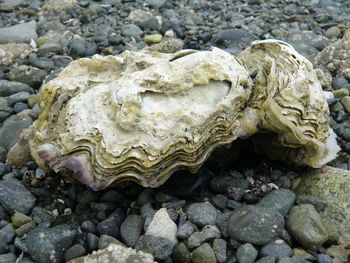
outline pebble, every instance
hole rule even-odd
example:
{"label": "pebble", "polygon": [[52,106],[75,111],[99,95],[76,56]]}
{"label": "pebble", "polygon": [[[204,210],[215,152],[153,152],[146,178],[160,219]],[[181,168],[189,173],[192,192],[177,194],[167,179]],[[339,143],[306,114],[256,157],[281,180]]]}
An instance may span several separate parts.
{"label": "pebble", "polygon": [[125,218],[125,212],[120,208],[118,208],[109,216],[104,220],[97,225],[97,232],[98,232],[100,236],[105,234],[116,238],[120,238],[120,227]]}
{"label": "pebble", "polygon": [[275,263],[276,261],[276,259],[272,256],[265,256],[267,257],[263,257],[256,261],[256,263]]}
{"label": "pebble", "polygon": [[223,239],[214,239],[213,244],[213,249],[215,256],[217,260],[217,262],[222,263],[226,262],[227,258],[226,252],[227,244],[225,240]]}
{"label": "pebble", "polygon": [[278,236],[284,227],[284,219],[282,215],[275,210],[269,208],[256,206],[252,205],[245,205],[237,208],[233,211],[228,221],[228,232],[231,238],[235,239],[239,241],[246,242],[250,243],[254,245],[264,245],[270,242],[274,237]]}
{"label": "pebble", "polygon": [[188,239],[187,241],[187,245],[189,249],[192,249],[199,246],[203,243],[209,240],[216,238],[220,238],[221,236],[220,230],[215,226],[208,225],[204,227],[203,227],[202,231],[198,232],[194,232]]}
{"label": "pebble", "polygon": [[332,79],[332,88],[336,90],[338,89],[345,88],[347,87],[349,83],[348,82],[345,78],[336,77]]}
{"label": "pebble", "polygon": [[74,245],[68,249],[67,250],[65,253],[64,258],[66,262],[75,258],[80,257],[86,254],[85,248],[80,244],[76,244]]}
{"label": "pebble", "polygon": [[31,217],[28,216],[20,212],[16,211],[12,216],[11,218],[11,222],[13,225],[13,226],[17,228],[18,227],[22,225],[31,221],[32,220]]}
{"label": "pebble", "polygon": [[249,243],[245,243],[238,248],[236,253],[236,257],[239,263],[254,263],[256,258],[257,258],[258,252],[254,247],[253,245]]}
{"label": "pebble", "polygon": [[96,250],[98,247],[99,238],[95,235],[91,233],[88,233],[86,238],[87,244],[89,250]]}
{"label": "pebble", "polygon": [[190,222],[189,221],[185,221],[183,224],[179,225],[178,229],[177,227],[177,232],[176,234],[177,238],[182,239],[186,239],[196,230],[196,226]]}
{"label": "pebble", "polygon": [[26,241],[29,253],[33,259],[39,263],[56,262],[62,262],[63,260],[65,251],[70,247],[78,231],[72,229],[67,224],[63,224],[50,228],[42,228],[38,227],[32,230],[28,233]]}
{"label": "pebble", "polygon": [[115,244],[123,246],[125,246],[124,244],[115,238],[111,236],[105,235],[101,235],[101,236],[98,241],[98,247],[99,249],[103,249],[107,248],[110,244]]}
{"label": "pebble", "polygon": [[137,241],[135,247],[135,249],[141,250],[148,253],[152,254],[156,260],[163,260],[169,256],[171,255],[174,245],[172,241],[168,239],[163,237],[159,237],[148,235],[142,235]]}
{"label": "pebble", "polygon": [[175,263],[190,263],[191,261],[191,253],[184,243],[182,242],[180,242],[174,247],[172,255],[172,258]]}
{"label": "pebble", "polygon": [[344,96],[341,100],[341,102],[347,112],[350,113],[350,96]]}
{"label": "pebble", "polygon": [[30,95],[28,92],[20,92],[13,94],[8,97],[7,96],[8,102],[11,106],[19,102],[27,102],[28,99]]}
{"label": "pebble", "polygon": [[34,221],[30,221],[26,223],[15,229],[15,232],[18,237],[22,237],[26,234],[31,230],[35,228],[36,226],[36,225]]}
{"label": "pebble", "polygon": [[34,196],[23,186],[21,182],[15,179],[10,179],[8,180],[0,181],[0,204],[7,210],[13,212],[18,211],[24,214],[29,214],[31,210],[34,206],[36,200]]}
{"label": "pebble", "polygon": [[204,203],[194,203],[189,205],[185,210],[189,221],[200,227],[202,227],[206,225],[214,225],[218,214],[216,209],[215,208],[211,203],[207,202],[202,202]]}
{"label": "pebble", "polygon": [[30,21],[32,22],[18,24],[13,26],[0,28],[0,44],[9,43],[30,43],[31,39],[37,39],[38,36],[36,32],[36,22],[34,21]]}
{"label": "pebble", "polygon": [[4,80],[5,79],[0,79],[0,96],[4,97],[5,96],[9,96],[16,93],[23,92],[34,93],[33,88],[32,88],[27,84],[19,82]]}
{"label": "pebble", "polygon": [[8,244],[14,239],[15,235],[15,233],[14,228],[12,224],[7,224],[7,225],[1,228],[0,231],[0,240],[4,241],[7,245]]}
{"label": "pebble", "polygon": [[145,234],[145,235],[149,235],[157,237],[162,237],[172,241],[173,245],[177,245],[176,231],[177,233],[177,226],[170,218],[166,208],[160,208],[155,214],[153,218],[153,219],[149,225]]}
{"label": "pebble", "polygon": [[214,251],[208,243],[203,243],[202,245],[195,249],[192,253],[192,262],[195,263],[216,263],[217,261],[215,257]]}
{"label": "pebble", "polygon": [[69,55],[74,59],[75,59],[79,57],[84,57],[94,55],[96,52],[97,48],[96,44],[92,41],[88,40],[84,38],[74,38],[70,40],[68,48],[69,48]]}
{"label": "pebble", "polygon": [[282,240],[280,239],[278,239],[274,241],[269,243],[261,248],[259,254],[262,257],[269,256],[273,256],[277,261],[282,258],[285,257],[289,257],[293,255],[293,252],[291,247]]}
{"label": "pebble", "polygon": [[329,255],[325,254],[318,254],[317,257],[317,262],[320,263],[332,263],[332,259]]}
{"label": "pebble", "polygon": [[145,43],[150,44],[155,44],[161,42],[161,41],[163,37],[161,34],[155,34],[151,35],[146,35],[144,38]]}
{"label": "pebble", "polygon": [[43,57],[50,57],[54,55],[61,54],[63,50],[61,45],[56,43],[45,43],[39,47],[37,52],[38,56]]}
{"label": "pebble", "polygon": [[[147,202],[149,206],[154,200],[153,198],[154,194],[154,190],[151,188],[146,188],[140,193],[137,200],[137,204],[140,206],[143,206],[147,204]],[[141,214],[142,216],[142,213]]]}
{"label": "pebble", "polygon": [[325,201],[315,196],[309,195],[304,195],[298,194],[296,199],[296,203],[297,205],[306,204],[310,204],[314,206],[318,213],[322,212],[325,209],[327,204],[326,203]]}
{"label": "pebble", "polygon": [[277,210],[282,216],[286,216],[293,205],[294,205],[296,197],[295,193],[293,191],[286,189],[279,189],[272,191],[265,196],[258,202],[257,206],[270,208],[273,209]]}
{"label": "pebble", "polygon": [[14,68],[10,71],[8,75],[10,80],[25,83],[33,87],[39,87],[42,83],[44,79],[47,75],[46,71],[40,69],[35,67],[25,65],[21,65],[19,66]]}
{"label": "pebble", "polygon": [[136,243],[137,239],[141,236],[143,230],[144,222],[144,218],[138,215],[128,215],[121,225],[120,231],[123,242],[129,247],[133,247]]}
{"label": "pebble", "polygon": [[346,96],[349,96],[349,90],[346,88],[339,88],[341,89],[333,90],[332,92],[335,98],[342,98]]}
{"label": "pebble", "polygon": [[292,207],[286,222],[286,227],[290,234],[304,247],[308,249],[319,249],[328,238],[328,234],[327,230],[323,224],[319,215],[313,205],[307,204]]}
{"label": "pebble", "polygon": [[121,31],[123,36],[127,36],[136,38],[140,37],[143,33],[143,32],[137,25],[133,24],[128,24],[123,26],[122,25]]}
{"label": "pebble", "polygon": [[341,32],[342,31],[338,28],[340,27],[334,26],[330,27],[325,33],[325,36],[330,39],[334,38],[338,38],[340,36]]}
{"label": "pebble", "polygon": [[211,202],[216,208],[217,206],[217,208],[222,210],[222,209],[226,208],[227,202],[228,202],[228,198],[226,196],[222,195],[218,195],[214,196],[211,200]]}

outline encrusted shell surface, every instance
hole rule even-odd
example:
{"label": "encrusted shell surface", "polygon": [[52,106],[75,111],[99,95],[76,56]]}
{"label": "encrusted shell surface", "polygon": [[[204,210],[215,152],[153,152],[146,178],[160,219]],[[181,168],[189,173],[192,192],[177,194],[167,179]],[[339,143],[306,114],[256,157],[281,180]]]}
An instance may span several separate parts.
{"label": "encrusted shell surface", "polygon": [[255,42],[237,58],[217,48],[206,51],[184,50],[171,54],[146,51],[132,52],[126,51],[120,55],[103,57],[96,55],[90,59],[85,58],[74,61],[55,78],[42,88],[40,106],[42,110],[38,119],[33,125],[33,138],[30,142],[31,153],[41,167],[62,171],[97,190],[105,188],[111,184],[127,180],[135,181],[145,186],[156,187],[163,183],[176,169],[187,169],[195,173],[216,147],[230,143],[239,137],[248,137],[258,132],[257,144],[266,148],[267,143],[273,146],[266,154],[274,158],[288,160],[317,167],[335,157],[337,151],[335,137],[330,134],[328,122],[328,107],[320,85],[310,63],[287,44],[279,41],[270,40]]}

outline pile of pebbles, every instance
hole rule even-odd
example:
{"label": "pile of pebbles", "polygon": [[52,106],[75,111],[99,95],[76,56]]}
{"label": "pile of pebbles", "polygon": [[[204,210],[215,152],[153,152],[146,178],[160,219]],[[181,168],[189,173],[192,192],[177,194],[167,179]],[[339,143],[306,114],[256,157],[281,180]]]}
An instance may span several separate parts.
{"label": "pile of pebbles", "polygon": [[[182,48],[207,49],[214,45],[236,55],[256,39],[276,38],[287,41],[314,63],[316,55],[329,44],[341,39],[350,22],[350,0],[263,1],[259,0],[232,1],[226,0],[147,0],[143,1],[111,0],[47,0],[2,0],[0,4],[0,224],[0,263],[31,262],[66,262],[106,247],[111,243],[134,248],[150,253],[159,262],[176,262],[213,263],[217,262],[262,263],[303,263],[308,262],[329,263],[333,261],[324,248],[333,243],[318,215],[324,205],[320,199],[296,195],[291,189],[294,180],[303,171],[285,167],[280,163],[270,162],[249,152],[232,166],[212,162],[205,164],[199,173],[194,175],[179,171],[164,185],[157,189],[145,189],[137,185],[129,184],[96,193],[79,184],[65,182],[60,175],[45,172],[31,160],[20,168],[15,168],[6,163],[8,151],[18,140],[22,130],[30,126],[40,112],[37,94],[42,84],[53,78],[74,59],[91,56],[95,54],[112,55],[128,50],[149,49],[172,52]],[[342,150],[339,157],[330,164],[348,171],[350,166],[350,113],[349,79],[333,71],[332,79],[325,88],[332,91],[335,98],[329,100],[332,124]]]}

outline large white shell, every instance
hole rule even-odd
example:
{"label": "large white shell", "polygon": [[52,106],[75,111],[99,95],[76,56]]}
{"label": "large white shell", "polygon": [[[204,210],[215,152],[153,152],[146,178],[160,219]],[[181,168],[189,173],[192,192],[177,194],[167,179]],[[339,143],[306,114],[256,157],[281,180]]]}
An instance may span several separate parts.
{"label": "large white shell", "polygon": [[67,173],[96,190],[104,188],[115,182],[133,180],[145,186],[159,186],[176,170],[185,168],[193,172],[199,168],[217,146],[228,144],[240,137],[246,137],[258,132],[264,134],[257,139],[257,145],[267,145],[261,138],[269,137],[268,145],[274,145],[267,154],[287,160],[318,167],[335,156],[337,149],[330,152],[327,140],[336,145],[334,137],[329,136],[328,107],[320,85],[310,63],[290,46],[280,41],[259,41],[240,54],[239,59],[217,48],[207,51],[182,50],[172,55],[148,51],[126,52],[118,56],[84,58],[73,62],[54,79],[42,88],[40,105],[42,110],[38,120],[33,124],[34,138],[30,143],[32,154],[40,166]]}

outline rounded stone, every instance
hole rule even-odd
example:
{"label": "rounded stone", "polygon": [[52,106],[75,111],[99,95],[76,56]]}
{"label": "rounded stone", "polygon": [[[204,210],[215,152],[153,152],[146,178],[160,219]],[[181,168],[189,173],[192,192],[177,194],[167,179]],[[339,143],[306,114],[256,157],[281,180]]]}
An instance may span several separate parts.
{"label": "rounded stone", "polygon": [[239,263],[254,263],[256,258],[257,258],[258,252],[254,247],[253,245],[249,243],[245,243],[238,248],[236,253],[236,257]]}
{"label": "rounded stone", "polygon": [[175,263],[190,263],[191,261],[191,253],[183,242],[180,242],[174,247],[172,255],[172,258]]}
{"label": "rounded stone", "polygon": [[133,24],[129,24],[122,26],[121,31],[123,36],[138,37],[142,35],[143,33],[143,32],[137,25]]}
{"label": "rounded stone", "polygon": [[231,238],[243,242],[247,242],[256,245],[264,245],[271,241],[275,237],[283,230],[284,226],[284,219],[282,215],[277,211],[269,208],[250,205],[242,205],[234,210],[228,220],[228,232]]}
{"label": "rounded stone", "polygon": [[135,244],[138,238],[141,236],[144,224],[144,218],[138,215],[129,215],[124,221],[121,225],[120,231],[123,242],[129,247],[133,247]]}
{"label": "rounded stone", "polygon": [[203,243],[202,245],[195,249],[192,253],[192,262],[195,263],[217,263],[214,252],[210,245],[207,243]]}
{"label": "rounded stone", "polygon": [[350,96],[344,96],[341,101],[342,104],[347,112],[350,113]]}
{"label": "rounded stone", "polygon": [[80,257],[86,254],[85,248],[80,244],[76,244],[74,245],[68,249],[67,250],[64,257],[66,262],[67,262],[72,259],[79,257]]}
{"label": "rounded stone", "polygon": [[286,189],[279,189],[272,191],[265,196],[259,201],[257,205],[262,207],[266,207],[277,210],[281,215],[286,216],[293,205],[294,205],[296,197],[294,192],[290,190]]}
{"label": "rounded stone", "polygon": [[348,86],[348,82],[345,78],[341,78],[337,77],[332,79],[332,87],[333,89],[337,89],[346,88]]}
{"label": "rounded stone", "polygon": [[189,221],[190,221],[198,226],[202,227],[206,225],[214,225],[218,214],[216,209],[211,203],[207,202],[202,202],[204,203],[194,203],[189,205],[186,209],[186,213],[188,217]]}
{"label": "rounded stone", "polygon": [[335,38],[339,37],[340,33],[341,35],[341,29],[340,31],[339,27],[335,26],[333,26],[328,29],[327,30],[325,34],[326,37],[330,39],[335,37]]}
{"label": "rounded stone", "polygon": [[148,44],[153,44],[161,42],[161,41],[163,37],[161,34],[154,34],[150,35],[146,35],[144,38],[144,41]]}
{"label": "rounded stone", "polygon": [[259,253],[261,257],[269,256],[273,256],[276,260],[278,260],[284,257],[288,257],[293,255],[293,252],[291,247],[282,240],[280,239],[278,239],[273,242],[268,243],[268,244],[261,248]]}
{"label": "rounded stone", "polygon": [[290,234],[303,246],[308,249],[319,249],[328,238],[328,234],[327,230],[323,224],[319,215],[313,205],[307,204],[295,206],[291,209],[286,222],[286,227]]}
{"label": "rounded stone", "polygon": [[141,250],[148,253],[152,254],[156,260],[163,260],[172,254],[173,248],[173,243],[171,240],[161,237],[157,237],[149,235],[142,235],[137,241],[135,247],[135,249]]}

